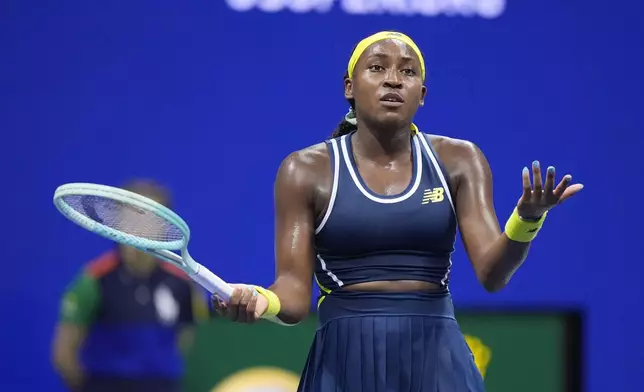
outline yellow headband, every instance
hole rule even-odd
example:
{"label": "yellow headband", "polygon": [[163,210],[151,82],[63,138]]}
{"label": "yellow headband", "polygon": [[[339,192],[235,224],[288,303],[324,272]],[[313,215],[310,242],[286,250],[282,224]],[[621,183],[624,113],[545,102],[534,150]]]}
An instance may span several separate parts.
{"label": "yellow headband", "polygon": [[348,73],[349,77],[353,77],[353,72],[360,57],[368,47],[375,43],[383,40],[392,39],[398,40],[408,45],[417,55],[421,66],[421,75],[424,82],[425,78],[425,62],[420,50],[411,38],[402,33],[391,31],[383,31],[372,35],[364,39],[357,45],[350,58],[348,66]]}

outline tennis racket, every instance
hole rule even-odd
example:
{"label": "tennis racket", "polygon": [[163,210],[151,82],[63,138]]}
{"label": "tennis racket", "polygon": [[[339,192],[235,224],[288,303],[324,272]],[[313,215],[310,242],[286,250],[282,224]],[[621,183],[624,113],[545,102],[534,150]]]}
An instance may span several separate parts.
{"label": "tennis racket", "polygon": [[[103,185],[87,183],[69,183],[56,188],[53,200],[56,207],[65,217],[87,230],[113,241],[139,249],[181,269],[192,279],[210,292],[219,296],[225,301],[229,300],[233,291],[232,287],[190,256],[187,248],[190,237],[190,230],[185,221],[170,209],[148,198],[127,190]],[[179,255],[172,251],[180,251]]]}

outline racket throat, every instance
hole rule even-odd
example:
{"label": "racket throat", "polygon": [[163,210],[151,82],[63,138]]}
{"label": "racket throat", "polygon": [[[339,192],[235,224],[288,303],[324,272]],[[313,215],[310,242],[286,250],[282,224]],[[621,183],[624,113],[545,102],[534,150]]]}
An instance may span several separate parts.
{"label": "racket throat", "polygon": [[181,256],[175,253],[167,250],[147,250],[145,251],[175,265],[182,270],[188,274],[191,275],[197,274],[199,269],[199,265],[193,260],[186,249],[183,249]]}

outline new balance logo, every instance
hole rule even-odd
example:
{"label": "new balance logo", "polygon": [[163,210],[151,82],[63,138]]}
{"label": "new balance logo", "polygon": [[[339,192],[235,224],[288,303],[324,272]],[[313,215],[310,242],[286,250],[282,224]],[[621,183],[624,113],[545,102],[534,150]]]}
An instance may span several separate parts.
{"label": "new balance logo", "polygon": [[423,194],[422,204],[435,203],[442,202],[444,199],[444,188],[442,187],[437,187],[439,188],[427,189],[425,190]]}

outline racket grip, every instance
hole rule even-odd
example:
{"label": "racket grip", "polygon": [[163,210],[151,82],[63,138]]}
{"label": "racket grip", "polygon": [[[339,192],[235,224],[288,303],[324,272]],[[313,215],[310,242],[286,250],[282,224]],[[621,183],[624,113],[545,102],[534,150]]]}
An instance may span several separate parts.
{"label": "racket grip", "polygon": [[227,302],[233,294],[233,288],[228,284],[209,270],[209,269],[200,264],[198,264],[197,272],[189,277],[213,294],[217,294],[223,300]]}

